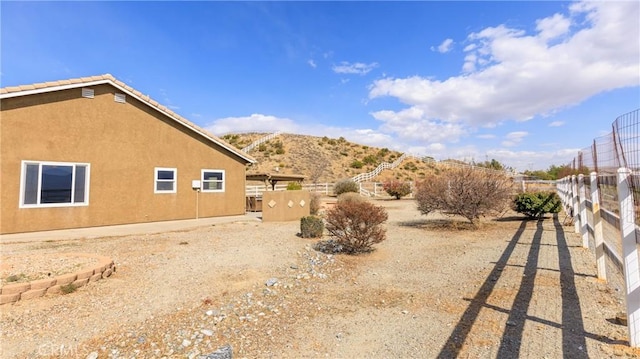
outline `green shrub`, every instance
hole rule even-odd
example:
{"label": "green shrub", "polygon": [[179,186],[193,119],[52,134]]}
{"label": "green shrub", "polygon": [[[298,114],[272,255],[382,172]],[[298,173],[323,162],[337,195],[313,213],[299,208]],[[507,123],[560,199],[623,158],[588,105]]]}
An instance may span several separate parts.
{"label": "green shrub", "polygon": [[363,167],[363,163],[362,162],[358,160],[354,160],[350,165],[351,168],[360,169]]}
{"label": "green shrub", "polygon": [[302,184],[298,182],[288,182],[286,189],[287,190],[301,190],[302,188]]}
{"label": "green shrub", "polygon": [[378,161],[378,159],[373,155],[368,155],[364,157],[362,161],[363,163],[369,165],[373,165],[377,163]]}
{"label": "green shrub", "polygon": [[277,154],[284,154],[285,152],[286,151],[282,148],[277,148],[275,152]]}
{"label": "green shrub", "polygon": [[258,146],[258,151],[260,152],[264,152],[268,149],[267,148],[266,144],[263,143]]}
{"label": "green shrub", "polygon": [[513,209],[517,212],[525,215],[531,218],[542,218],[547,213],[559,213],[562,207],[559,196],[554,192],[525,192],[516,196],[513,202]]}
{"label": "green shrub", "polygon": [[398,199],[407,195],[411,193],[411,187],[410,183],[396,180],[390,180],[383,183],[383,188],[387,194]]}
{"label": "green shrub", "polygon": [[350,179],[345,179],[338,181],[334,186],[334,194],[338,196],[344,193],[349,192],[353,192],[358,193],[360,192],[360,188],[358,184],[352,180]]}
{"label": "green shrub", "polygon": [[386,239],[386,230],[381,226],[388,218],[386,210],[367,201],[338,201],[334,207],[327,212],[326,219],[326,226],[327,230],[335,240],[337,245],[334,249],[339,248],[337,251],[343,252],[349,254],[355,254],[369,252],[373,251],[373,244],[379,243]]}
{"label": "green shrub", "polygon": [[300,222],[301,236],[303,238],[317,238],[322,237],[324,230],[324,224],[322,218],[313,215],[305,217],[302,217]]}

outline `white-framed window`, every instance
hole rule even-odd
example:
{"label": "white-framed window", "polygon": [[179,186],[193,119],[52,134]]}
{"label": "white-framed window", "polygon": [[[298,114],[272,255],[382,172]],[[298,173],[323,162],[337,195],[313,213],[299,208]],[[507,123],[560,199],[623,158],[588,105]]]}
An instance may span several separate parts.
{"label": "white-framed window", "polygon": [[22,161],[21,179],[20,186],[20,208],[47,207],[87,206],[89,202],[90,164],[85,163],[52,162],[40,161]]}
{"label": "white-framed window", "polygon": [[223,170],[203,169],[201,172],[201,180],[202,192],[224,192],[225,188],[225,171]]}
{"label": "white-framed window", "polygon": [[177,168],[168,168],[156,167],[154,173],[154,193],[176,193],[177,189]]}

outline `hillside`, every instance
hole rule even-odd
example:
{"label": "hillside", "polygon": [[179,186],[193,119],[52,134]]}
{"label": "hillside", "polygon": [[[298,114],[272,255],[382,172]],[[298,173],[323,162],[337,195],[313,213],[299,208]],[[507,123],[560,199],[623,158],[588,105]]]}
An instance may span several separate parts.
{"label": "hillside", "polygon": [[[282,134],[263,144],[248,153],[259,161],[248,168],[248,173],[273,173],[277,168],[280,173],[289,174],[301,174],[306,176],[306,182],[315,183],[334,182],[341,179],[350,178],[358,174],[373,171],[381,162],[393,162],[403,153],[383,148],[378,148],[349,142],[342,138],[334,139],[326,137],[320,137],[292,134]],[[415,158],[408,158],[394,170],[386,170],[373,180],[380,182],[390,178],[395,178],[408,181],[418,179],[433,170],[434,165],[427,163]],[[231,134],[221,137],[226,141],[238,148],[242,148],[269,134],[267,133],[247,133],[243,134]]]}

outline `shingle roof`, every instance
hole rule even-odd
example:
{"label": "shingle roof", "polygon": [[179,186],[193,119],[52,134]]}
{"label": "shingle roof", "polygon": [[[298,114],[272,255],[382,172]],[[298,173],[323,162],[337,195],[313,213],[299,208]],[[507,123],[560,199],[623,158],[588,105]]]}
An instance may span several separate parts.
{"label": "shingle roof", "polygon": [[103,84],[110,84],[134,97],[147,105],[160,112],[187,128],[231,152],[250,163],[256,163],[255,159],[212,134],[184,118],[148,96],[118,80],[110,74],[48,82],[25,85],[0,88],[0,99],[43,93],[85,86]]}

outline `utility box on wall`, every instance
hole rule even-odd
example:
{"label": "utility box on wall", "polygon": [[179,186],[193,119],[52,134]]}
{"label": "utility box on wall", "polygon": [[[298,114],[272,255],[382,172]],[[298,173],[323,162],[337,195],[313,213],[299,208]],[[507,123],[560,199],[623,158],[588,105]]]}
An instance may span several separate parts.
{"label": "utility box on wall", "polygon": [[294,191],[267,191],[263,192],[262,201],[262,220],[266,222],[271,221],[289,221],[300,220],[300,218],[310,215],[310,193],[305,190],[296,190]]}

